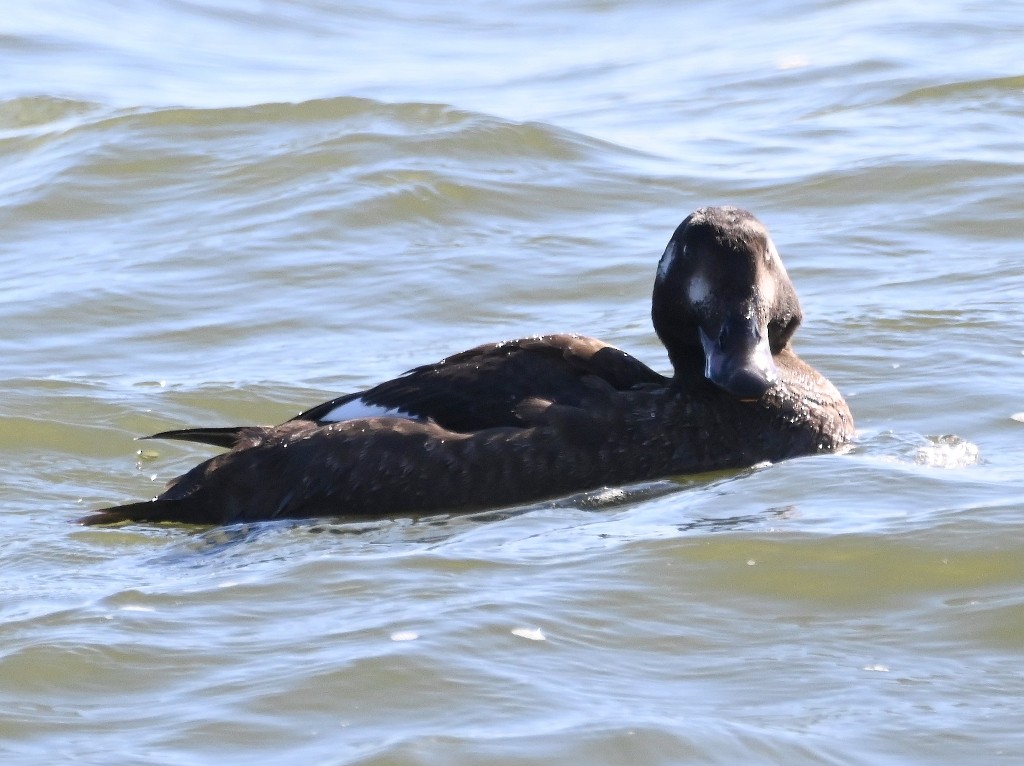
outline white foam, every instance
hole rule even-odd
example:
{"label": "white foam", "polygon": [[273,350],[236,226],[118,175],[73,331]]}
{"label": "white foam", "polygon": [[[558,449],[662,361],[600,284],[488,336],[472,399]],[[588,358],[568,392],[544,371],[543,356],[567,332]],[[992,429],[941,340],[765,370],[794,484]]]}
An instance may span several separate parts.
{"label": "white foam", "polygon": [[918,448],[914,456],[915,462],[928,467],[953,469],[969,467],[981,462],[980,451],[977,445],[954,435],[945,435],[938,437],[930,437],[928,445]]}
{"label": "white foam", "polygon": [[545,641],[546,637],[540,628],[522,627],[518,627],[511,630],[511,634],[533,641]]}

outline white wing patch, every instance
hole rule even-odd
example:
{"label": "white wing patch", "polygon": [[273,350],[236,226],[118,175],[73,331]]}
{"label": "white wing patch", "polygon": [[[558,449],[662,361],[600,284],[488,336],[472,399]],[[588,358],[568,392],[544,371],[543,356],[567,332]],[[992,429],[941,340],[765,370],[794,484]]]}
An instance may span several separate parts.
{"label": "white wing patch", "polygon": [[368,403],[360,399],[358,399],[339,405],[322,417],[320,421],[335,422],[375,417],[394,417],[412,420],[419,420],[421,419],[397,408],[389,408],[379,405]]}

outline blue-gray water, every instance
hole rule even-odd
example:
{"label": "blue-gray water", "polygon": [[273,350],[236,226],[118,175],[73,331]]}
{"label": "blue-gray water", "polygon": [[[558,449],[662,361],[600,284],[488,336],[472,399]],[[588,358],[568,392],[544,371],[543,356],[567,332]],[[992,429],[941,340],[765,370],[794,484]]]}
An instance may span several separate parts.
{"label": "blue-gray water", "polygon": [[[815,0],[808,2],[381,2],[157,0],[136,3],[35,0],[6,7],[0,23],[0,264],[0,509],[0,752],[4,763],[155,764],[854,764],[1019,763],[1024,757],[1024,537],[1023,249],[1024,6],[1018,2]],[[141,526],[86,530],[68,522],[91,508],[150,497],[170,478],[212,453],[201,446],[132,441],[167,427],[279,421],[312,404],[481,342],[557,330],[598,335],[664,370],[668,364],[649,326],[649,292],[657,259],[677,222],[695,206],[739,203],[767,222],[805,304],[796,348],[847,394],[861,430],[852,453],[590,495],[497,514],[213,529]]]}

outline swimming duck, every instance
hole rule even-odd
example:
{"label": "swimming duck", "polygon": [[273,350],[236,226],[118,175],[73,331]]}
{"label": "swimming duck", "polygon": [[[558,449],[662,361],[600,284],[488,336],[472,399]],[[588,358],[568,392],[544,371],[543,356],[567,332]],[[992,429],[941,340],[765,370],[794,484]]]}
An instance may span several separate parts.
{"label": "swimming duck", "polygon": [[797,295],[765,226],[749,212],[734,207],[706,207],[693,212],[676,228],[659,262],[652,297],[652,321],[674,370],[667,378],[623,351],[596,339],[577,335],[546,335],[480,346],[408,372],[368,390],[331,399],[278,426],[182,429],[151,436],[188,440],[229,448],[176,479],[155,499],[100,510],[79,520],[88,525],[138,521],[208,524],[319,516],[376,517],[395,513],[470,510],[528,502],[604,486],[730,468],[835,450],[853,438],[853,417],[838,390],[792,350],[791,340],[803,317]]}

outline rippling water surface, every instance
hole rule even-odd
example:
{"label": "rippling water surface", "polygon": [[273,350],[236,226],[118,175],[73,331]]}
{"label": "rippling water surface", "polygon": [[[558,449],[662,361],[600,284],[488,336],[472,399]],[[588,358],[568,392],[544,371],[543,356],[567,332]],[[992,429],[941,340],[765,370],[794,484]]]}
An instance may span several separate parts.
{"label": "rippling water surface", "polygon": [[[1024,556],[1022,248],[1024,10],[1018,2],[545,2],[508,3],[152,0],[136,3],[37,0],[7,8],[0,24],[0,223],[4,289],[0,295],[0,495],[6,528],[0,547],[0,749],[5,763],[642,764],[721,763],[851,764],[1018,763],[1024,756]],[[222,529],[140,526],[89,530],[68,523],[89,508],[146,497],[211,452],[198,445],[135,443],[132,437],[170,427],[280,421],[310,405],[483,341],[557,330],[599,335],[664,370],[668,363],[649,326],[649,292],[657,259],[677,222],[695,206],[739,203],[768,223],[805,304],[797,348],[847,394],[861,430],[851,453],[601,492],[473,516],[277,524]]]}

